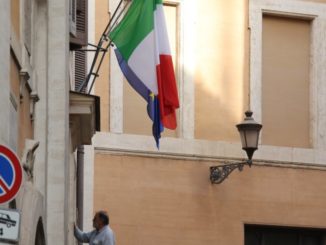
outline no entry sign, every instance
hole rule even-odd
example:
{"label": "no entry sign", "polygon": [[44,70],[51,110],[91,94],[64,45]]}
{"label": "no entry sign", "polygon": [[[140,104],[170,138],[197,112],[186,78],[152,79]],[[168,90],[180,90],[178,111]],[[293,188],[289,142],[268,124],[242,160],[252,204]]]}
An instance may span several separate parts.
{"label": "no entry sign", "polygon": [[21,186],[22,180],[22,168],[19,160],[14,152],[5,146],[0,145],[0,204],[8,202],[14,198],[18,192]]}

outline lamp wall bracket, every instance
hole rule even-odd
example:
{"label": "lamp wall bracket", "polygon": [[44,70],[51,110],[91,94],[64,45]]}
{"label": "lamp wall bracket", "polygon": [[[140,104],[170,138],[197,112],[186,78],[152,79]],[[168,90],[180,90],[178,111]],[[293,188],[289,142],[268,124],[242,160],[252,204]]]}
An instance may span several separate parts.
{"label": "lamp wall bracket", "polygon": [[223,182],[231,173],[233,170],[237,169],[242,172],[244,165],[248,165],[250,168],[252,164],[252,160],[249,159],[247,160],[240,162],[232,163],[216,166],[211,166],[210,169],[210,179],[212,184],[219,184]]}

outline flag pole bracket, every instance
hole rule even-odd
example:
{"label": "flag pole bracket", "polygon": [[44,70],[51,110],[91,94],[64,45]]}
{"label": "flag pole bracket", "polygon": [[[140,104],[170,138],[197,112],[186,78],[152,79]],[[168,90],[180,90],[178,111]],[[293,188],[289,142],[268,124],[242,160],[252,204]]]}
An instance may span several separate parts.
{"label": "flag pole bracket", "polygon": [[[96,78],[99,77],[99,70],[101,66],[105,56],[110,46],[112,46],[112,42],[109,38],[109,34],[118,21],[122,14],[127,8],[131,1],[129,1],[125,4],[120,12],[118,11],[121,7],[123,2],[127,2],[124,0],[120,0],[114,12],[102,34],[99,40],[97,45],[89,43],[88,42],[88,46],[94,47],[96,49],[81,49],[75,51],[88,52],[95,52],[90,68],[89,72],[85,78],[85,79],[76,90],[78,92],[82,92],[86,87],[88,90],[89,95],[91,91]],[[94,77],[89,87],[89,82],[93,74]],[[98,61],[99,58],[99,63]]]}

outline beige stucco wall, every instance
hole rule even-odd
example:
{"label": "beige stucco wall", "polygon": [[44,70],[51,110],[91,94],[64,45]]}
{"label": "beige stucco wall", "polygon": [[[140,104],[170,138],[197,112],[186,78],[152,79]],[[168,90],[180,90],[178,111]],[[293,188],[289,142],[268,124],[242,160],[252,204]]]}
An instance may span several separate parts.
{"label": "beige stucco wall", "polygon": [[[233,142],[238,141],[238,135],[234,125],[241,121],[244,111],[249,108],[249,55],[250,47],[249,43],[250,29],[248,25],[248,1],[233,0],[231,1],[210,1],[206,4],[198,4],[196,12],[206,14],[194,19],[193,31],[197,36],[192,40],[185,38],[182,49],[186,43],[193,42],[193,58],[196,64],[191,71],[184,67],[182,71],[184,76],[192,73],[195,85],[194,91],[194,137],[198,139],[217,140]],[[313,126],[309,120],[313,117],[311,110],[312,99],[309,97],[311,93],[310,82],[312,76],[309,69],[311,55],[310,50],[312,43],[310,39],[311,30],[307,27],[305,32],[296,44],[305,45],[305,57],[293,60],[293,66],[302,72],[298,77],[302,78],[303,83],[298,94],[286,94],[282,100],[277,100],[280,104],[274,104],[270,101],[264,101],[261,109],[263,113],[265,127],[263,133],[264,143],[271,145],[297,147],[311,147]],[[125,82],[123,82],[122,105],[121,130],[117,133],[151,135],[151,122],[147,117],[145,108],[146,102]],[[109,103],[108,90],[107,71],[104,67],[104,72],[97,81],[104,86],[98,94],[102,96],[102,122],[109,114]],[[291,110],[291,120],[285,120],[283,132],[275,134],[278,130],[270,127],[274,122],[275,115],[281,116],[284,120],[284,115],[277,115],[280,107],[287,111]],[[281,83],[284,89],[285,81],[291,80],[290,87],[296,82],[283,73],[273,73],[270,77],[275,80],[277,75],[284,80],[279,79],[277,83],[269,83],[277,90]],[[102,4],[103,8],[97,11],[99,19],[107,18],[108,14],[104,9],[108,5]],[[177,20],[179,30],[182,34],[185,28],[180,24],[183,20]],[[181,136],[178,131],[162,135],[164,136]],[[271,89],[267,87],[261,99],[265,99]],[[285,29],[293,30],[291,26],[282,24]],[[184,95],[183,84],[179,89]],[[293,122],[301,122],[293,127]],[[180,18],[180,13],[176,12],[177,18]],[[275,52],[280,48],[275,45]],[[254,113],[259,113],[259,118],[261,114],[255,109]],[[178,34],[176,42],[180,41]],[[290,135],[300,135],[294,138]],[[183,103],[181,110],[186,107]],[[182,4],[177,8],[183,8]],[[255,102],[251,102],[251,108]],[[172,19],[168,17],[168,22]],[[289,131],[288,128],[294,129]],[[259,81],[263,78],[259,77]]]}
{"label": "beige stucco wall", "polygon": [[[197,65],[194,71],[195,87],[195,138],[202,139],[233,141],[237,140],[238,136],[236,131],[234,125],[241,120],[244,110],[248,109],[248,39],[249,35],[248,28],[248,5],[247,1],[215,1],[211,0],[206,4],[198,4],[198,13],[206,13],[196,19],[196,46],[193,46],[194,52],[194,57]],[[124,132],[151,135],[151,123],[147,118],[145,109],[146,103],[132,90],[128,84],[124,83]],[[166,11],[168,26],[172,27],[172,16],[176,16],[176,23],[178,28],[180,28],[180,12]],[[175,39],[177,46],[180,41],[177,31],[177,36],[173,37],[173,32],[170,33],[171,44]],[[171,132],[167,131],[163,136],[177,136],[179,131]],[[177,57],[179,56],[178,47],[172,47],[175,51]],[[182,75],[186,76],[190,71],[184,69]],[[183,94],[182,87],[179,88]]]}
{"label": "beige stucco wall", "polygon": [[[304,105],[303,116],[295,126],[301,138],[292,139],[292,125],[286,121],[289,130],[286,135],[265,131],[259,149],[253,158],[262,160],[251,168],[245,167],[243,172],[234,171],[228,179],[220,185],[212,185],[209,180],[209,167],[217,162],[206,159],[242,158],[237,130],[233,127],[243,119],[243,113],[249,106],[249,86],[251,94],[250,106],[257,121],[266,120],[265,109],[261,95],[262,91],[262,54],[262,9],[272,13],[293,14],[293,17],[312,18],[318,6],[306,6],[304,1],[251,1],[237,0],[223,1],[209,0],[204,3],[196,0],[178,1],[187,10],[180,22],[181,33],[185,33],[181,40],[184,57],[193,57],[193,66],[184,66],[183,72],[187,82],[182,85],[182,89],[191,88],[181,95],[190,98],[182,109],[191,104],[186,113],[179,112],[185,119],[194,119],[194,135],[192,135],[192,124],[186,124],[187,137],[162,138],[160,150],[156,149],[152,138],[141,135],[128,135],[123,133],[133,133],[133,129],[126,132],[126,123],[122,126],[124,130],[107,133],[99,133],[93,138],[95,152],[94,163],[94,203],[93,210],[104,209],[110,211],[111,225],[116,233],[118,243],[123,245],[132,244],[244,244],[244,224],[253,224],[304,227],[326,228],[325,215],[326,196],[325,187],[325,147],[302,148],[309,146],[309,131],[306,127],[311,111],[313,100],[310,89],[320,90],[318,96],[323,97],[324,86],[319,84],[324,78],[315,71],[308,75],[318,80],[318,86],[307,79],[301,88],[302,99],[293,105],[298,109]],[[128,124],[138,123],[139,134],[150,134],[150,122],[145,124],[146,112],[139,119],[138,107],[124,109],[122,118],[118,115],[118,122],[123,125],[125,117],[129,118]],[[314,19],[314,26],[305,28],[304,40],[297,40],[307,45],[319,33],[324,33],[324,15],[318,13],[318,18]],[[318,101],[318,112],[310,122],[324,117],[323,108],[325,104]],[[312,65],[318,68],[324,58],[314,54]],[[133,93],[133,98],[142,100],[133,90],[125,86],[123,92],[129,96]],[[135,106],[138,102],[122,98],[124,106]],[[268,102],[271,110],[276,113],[280,107]],[[291,95],[286,97],[289,103],[299,97]],[[268,113],[270,121],[274,118],[278,124],[280,118]],[[251,14],[251,35],[248,26],[248,14]],[[317,133],[322,139],[324,130],[317,129]],[[188,112],[192,110],[192,102],[194,102],[194,118]],[[188,12],[195,13],[192,17],[187,19]],[[312,50],[321,43],[312,43]],[[189,64],[189,58],[179,64]],[[193,81],[195,85],[193,93],[190,83]],[[277,91],[278,84],[272,84],[273,89]],[[312,164],[319,165],[320,169],[312,168]],[[252,60],[249,66],[249,52]],[[250,12],[248,2],[252,4]],[[312,71],[305,71],[305,76]],[[326,1],[309,1],[322,3]],[[277,137],[283,137],[281,141]]]}
{"label": "beige stucco wall", "polygon": [[[248,85],[248,75],[247,71],[248,67],[248,36],[247,1],[216,1],[212,0],[204,4],[198,4],[198,13],[206,13],[196,19],[196,28],[195,30],[197,43],[193,48],[195,53],[193,58],[196,60],[196,67],[194,71],[195,87],[195,138],[202,139],[233,141],[237,140],[238,136],[236,131],[234,125],[241,120],[244,110],[248,109]],[[124,89],[124,125],[125,133],[151,134],[151,122],[147,119],[145,107],[146,103],[140,98],[136,98],[137,95],[127,84]],[[172,27],[171,20],[173,13],[166,11],[166,14],[170,16],[167,20],[168,26]],[[169,132],[163,136],[176,136],[179,132]],[[169,41],[173,44],[174,36],[171,36]],[[190,71],[184,69],[183,73],[189,73]],[[176,42],[181,41],[177,37]],[[176,46],[176,54],[179,54]],[[182,87],[179,88],[183,94]],[[180,17],[177,11],[176,16]],[[179,27],[177,19],[177,26]]]}
{"label": "beige stucco wall", "polygon": [[[94,85],[94,90],[95,94],[101,97],[101,105],[100,109],[101,121],[100,123],[101,127],[101,131],[107,132],[109,129],[109,70],[109,56],[110,55],[106,54],[101,67],[99,74],[100,74],[96,81]],[[108,7],[108,0],[97,0],[95,6],[96,15],[95,22],[95,45],[97,45],[104,30],[108,22],[110,17]]]}
{"label": "beige stucco wall", "polygon": [[248,50],[248,1],[240,0],[222,1],[210,0],[202,4],[198,4],[198,13],[206,13],[199,16],[197,20],[197,27],[196,31],[197,35],[196,56],[197,65],[195,71],[195,138],[215,140],[234,141],[238,140],[238,136],[234,126],[237,122],[241,121],[243,113],[248,107],[248,92],[247,88],[248,76],[247,72],[248,66],[248,56],[246,50]]}
{"label": "beige stucco wall", "polygon": [[244,224],[263,224],[285,226],[310,227],[326,228],[325,216],[326,194],[326,170],[301,169],[293,167],[260,166],[255,165],[251,168],[245,167],[242,172],[235,170],[221,185],[212,185],[209,180],[209,167],[217,163],[208,161],[161,159],[148,157],[104,154],[98,152],[95,156],[94,187],[94,210],[105,209],[109,211],[112,227],[116,233],[117,241],[120,245],[173,244],[243,244],[244,238]]}
{"label": "beige stucco wall", "polygon": [[[256,69],[261,71],[263,61],[259,60],[259,66],[253,56],[249,66],[249,53],[262,51],[262,23],[252,19],[251,27],[257,31],[249,43],[250,33],[248,15],[254,12],[261,18],[262,14],[255,7],[260,1],[233,0],[227,1],[207,0],[204,5],[199,1],[186,1],[181,6],[188,9],[195,8],[194,13],[205,13],[196,15],[186,24],[180,20],[181,33],[187,28],[193,29],[193,36],[186,34],[180,40],[183,48],[191,42],[191,54],[194,62],[193,71],[187,66],[183,67],[184,76],[194,81],[194,92],[190,96],[194,102],[194,137],[184,138],[163,139],[160,150],[145,136],[130,136],[122,133],[136,133],[150,135],[150,123],[143,108],[143,116],[139,116],[141,98],[128,85],[124,86],[122,127],[122,131],[103,134],[94,139],[95,156],[94,161],[94,203],[93,210],[104,209],[108,210],[111,218],[111,225],[116,233],[118,243],[123,245],[134,244],[244,244],[244,224],[255,224],[285,226],[326,228],[325,215],[326,196],[325,191],[326,173],[324,167],[312,169],[311,163],[323,166],[325,161],[323,149],[302,149],[310,146],[309,124],[311,104],[310,71],[300,69],[300,77],[305,78],[300,89],[303,94],[291,94],[281,98],[284,105],[287,109],[292,106],[301,113],[299,119],[293,116],[290,120],[300,120],[293,128],[291,123],[287,121],[284,132],[279,134],[269,128],[274,119],[279,120],[275,115],[280,106],[259,96],[259,104],[254,98],[250,103],[253,110],[257,104],[260,110],[254,110],[254,117],[258,114],[258,121],[264,120],[263,144],[255,155],[255,159],[264,159],[251,168],[245,167],[243,172],[234,171],[226,181],[220,185],[212,185],[209,180],[209,166],[217,163],[207,158],[238,158],[241,150],[237,131],[234,126],[242,120],[244,111],[249,108],[249,77],[251,82],[251,92],[266,95],[271,90],[277,90],[283,83],[270,83],[271,87],[264,91],[256,83],[263,84],[261,73],[254,74]],[[275,1],[275,6],[271,2],[266,3],[274,14],[282,11],[305,15],[306,8],[302,1]],[[319,27],[308,25],[303,26],[304,32],[296,44],[305,45],[306,56],[293,62],[306,62],[309,58],[310,33],[320,32]],[[291,25],[285,23],[284,27],[294,31]],[[248,2],[254,3],[250,13]],[[181,115],[191,119],[188,113]],[[307,67],[310,63],[306,63],[301,67]],[[291,9],[293,3],[297,8]],[[189,86],[186,82],[182,88]],[[293,134],[300,135],[294,139]],[[273,73],[270,78],[277,77]],[[298,103],[291,104],[295,99]],[[189,57],[187,52],[183,57]],[[254,72],[249,75],[249,69]]]}
{"label": "beige stucco wall", "polygon": [[[249,77],[248,73],[249,49],[248,12],[248,2],[244,0],[220,1],[209,0],[206,4],[199,4],[196,13],[205,13],[205,15],[199,15],[194,21],[193,33],[196,33],[192,41],[189,36],[183,36],[185,29],[181,14],[185,4],[178,5],[181,1],[175,1],[177,8],[166,11],[168,27],[173,28],[174,17],[177,30],[169,32],[172,51],[175,55],[176,71],[178,82],[185,77],[193,77],[195,85],[194,99],[195,103],[195,138],[201,139],[235,141],[239,138],[233,125],[242,120],[243,113],[248,107],[248,83]],[[129,134],[151,135],[151,122],[146,114],[146,103],[124,80],[123,85],[123,121],[122,132]],[[101,96],[101,118],[103,125],[107,125],[109,99],[107,93],[107,72],[104,64],[99,78],[97,79],[95,93]],[[189,61],[180,61],[189,54],[180,57],[186,42],[192,42],[196,45],[192,46],[193,54],[192,58],[196,64],[195,70],[189,70],[184,64]],[[103,19],[108,18],[108,14],[105,10],[107,5],[103,3],[96,10],[97,21],[96,30],[103,30]],[[167,130],[162,136],[174,137],[179,135],[178,131],[171,132]],[[184,86],[190,86],[184,81],[185,85],[181,84],[179,88],[181,94],[184,93]]]}

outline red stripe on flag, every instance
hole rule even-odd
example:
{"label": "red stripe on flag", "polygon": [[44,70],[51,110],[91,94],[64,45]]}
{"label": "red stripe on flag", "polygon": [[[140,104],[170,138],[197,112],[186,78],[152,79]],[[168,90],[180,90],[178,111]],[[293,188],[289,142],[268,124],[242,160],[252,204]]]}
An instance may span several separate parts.
{"label": "red stripe on flag", "polygon": [[177,89],[172,59],[171,55],[160,55],[160,63],[157,67],[158,91],[158,96],[160,107],[160,111],[161,121],[164,127],[171,129],[175,129],[177,125],[175,109],[179,108],[179,102]]}

